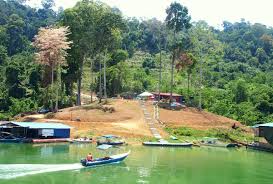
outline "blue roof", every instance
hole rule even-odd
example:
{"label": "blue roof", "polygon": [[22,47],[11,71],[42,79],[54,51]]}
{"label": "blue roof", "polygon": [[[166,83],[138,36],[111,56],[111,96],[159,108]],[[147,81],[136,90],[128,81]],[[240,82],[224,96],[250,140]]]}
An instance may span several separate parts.
{"label": "blue roof", "polygon": [[273,121],[272,123],[258,124],[253,126],[254,128],[263,127],[273,127]]}
{"label": "blue roof", "polygon": [[29,122],[10,122],[12,123],[19,126],[23,127],[27,127],[31,129],[68,129],[72,128],[70,126],[59,123],[45,123]]}

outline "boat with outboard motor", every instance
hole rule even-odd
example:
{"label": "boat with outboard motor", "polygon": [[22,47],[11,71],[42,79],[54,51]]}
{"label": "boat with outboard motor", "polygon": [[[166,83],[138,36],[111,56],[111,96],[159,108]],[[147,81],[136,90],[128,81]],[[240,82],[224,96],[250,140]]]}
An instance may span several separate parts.
{"label": "boat with outboard motor", "polygon": [[87,161],[86,159],[82,159],[81,162],[82,165],[86,167],[90,167],[94,166],[103,165],[107,164],[118,163],[124,160],[130,153],[130,150],[129,152],[121,154],[119,154],[107,157],[99,158],[95,159],[91,161]]}

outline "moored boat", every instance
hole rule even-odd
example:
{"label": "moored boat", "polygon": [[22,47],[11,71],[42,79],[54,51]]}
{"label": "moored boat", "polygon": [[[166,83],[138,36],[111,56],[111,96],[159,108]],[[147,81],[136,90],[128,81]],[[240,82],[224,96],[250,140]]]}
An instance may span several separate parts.
{"label": "moored boat", "polygon": [[97,145],[104,145],[102,144],[111,145],[122,145],[126,142],[119,137],[120,136],[110,135],[104,135],[100,137],[99,137],[97,141]]}
{"label": "moored boat", "polygon": [[8,132],[0,132],[0,142],[3,143],[27,143],[31,142],[31,139],[23,138],[14,136],[14,135]]}
{"label": "moored boat", "polygon": [[220,141],[216,138],[214,138],[206,137],[202,139],[200,143],[201,146],[208,146],[215,147],[230,148],[236,148],[240,147],[240,145],[236,143],[224,143]]}
{"label": "moored boat", "polygon": [[78,139],[73,139],[69,141],[72,143],[92,143],[92,139],[86,138],[80,138]]}
{"label": "moored boat", "polygon": [[178,143],[162,142],[143,142],[143,145],[148,146],[154,146],[169,147],[192,147],[193,143]]}
{"label": "moored boat", "polygon": [[101,145],[105,144],[110,145],[120,145],[124,144],[124,141],[108,141],[110,142],[106,141],[104,142],[100,141],[97,141],[97,145]]}
{"label": "moored boat", "polygon": [[94,166],[103,165],[107,164],[118,163],[124,160],[130,153],[130,150],[129,152],[121,154],[119,154],[108,157],[101,158],[95,159],[91,161],[87,161],[86,159],[82,159],[81,162],[82,165],[86,167],[90,167]]}

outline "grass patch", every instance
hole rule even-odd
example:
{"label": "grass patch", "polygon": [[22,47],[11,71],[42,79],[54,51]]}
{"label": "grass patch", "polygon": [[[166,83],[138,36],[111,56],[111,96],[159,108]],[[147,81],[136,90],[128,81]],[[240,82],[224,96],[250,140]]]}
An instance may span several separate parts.
{"label": "grass patch", "polygon": [[93,131],[87,131],[89,132],[75,134],[74,137],[75,138],[81,138],[85,137],[88,138],[93,138],[95,134],[94,133]]}
{"label": "grass patch", "polygon": [[[235,140],[241,142],[249,142],[253,140],[253,136],[251,134],[247,133],[243,130],[239,128],[235,130],[231,130],[225,129],[214,128],[207,130],[199,130],[187,127],[181,127],[179,128],[168,128],[164,129],[171,135],[172,135],[176,136],[179,140],[188,140],[190,141],[198,139],[205,137],[212,137],[217,138],[222,141],[226,142],[230,142],[231,140]],[[172,140],[172,142],[174,141],[176,140]]]}

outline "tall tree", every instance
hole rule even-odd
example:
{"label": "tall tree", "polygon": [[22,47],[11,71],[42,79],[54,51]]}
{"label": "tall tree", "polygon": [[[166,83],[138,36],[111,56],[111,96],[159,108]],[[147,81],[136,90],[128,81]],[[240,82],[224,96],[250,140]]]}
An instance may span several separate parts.
{"label": "tall tree", "polygon": [[172,94],[173,94],[174,76],[174,64],[176,59],[177,51],[177,39],[176,37],[177,33],[186,29],[189,29],[191,25],[190,22],[191,18],[188,14],[188,10],[187,7],[181,5],[180,3],[174,2],[175,3],[171,3],[170,8],[169,6],[166,10],[167,16],[165,21],[166,21],[167,28],[173,31],[173,38],[172,55],[171,74],[171,88],[170,103],[171,103],[173,99]]}
{"label": "tall tree", "polygon": [[[41,64],[44,65],[49,66],[51,70],[51,86],[52,92],[53,94],[54,78],[54,71],[56,68],[57,78],[57,82],[58,80],[59,74],[59,70],[60,66],[65,65],[66,63],[67,50],[70,49],[70,44],[73,42],[69,41],[67,36],[70,34],[68,27],[62,27],[56,28],[50,27],[52,28],[41,28],[38,33],[39,34],[35,36],[35,40],[33,44],[37,49],[38,51],[36,54],[36,61]],[[53,109],[52,110],[58,110],[58,93],[59,89],[57,84],[56,97],[56,104],[55,109],[54,109],[53,102],[51,107]]]}
{"label": "tall tree", "polygon": [[190,76],[194,67],[195,67],[196,62],[196,58],[194,57],[192,53],[183,53],[179,56],[178,63],[176,64],[176,68],[178,71],[182,71],[186,69],[187,69],[188,78],[187,80],[188,88],[187,92],[188,98],[189,100],[189,96],[190,80]]}

